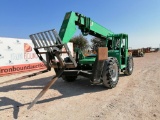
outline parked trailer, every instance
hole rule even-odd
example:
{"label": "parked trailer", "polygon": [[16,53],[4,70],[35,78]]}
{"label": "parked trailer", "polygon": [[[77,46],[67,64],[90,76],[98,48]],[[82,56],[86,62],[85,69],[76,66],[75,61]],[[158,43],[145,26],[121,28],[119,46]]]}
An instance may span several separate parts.
{"label": "parked trailer", "polygon": [[145,54],[146,53],[150,53],[151,51],[150,52],[151,47],[146,47],[148,48],[143,48]]}
{"label": "parked trailer", "polygon": [[132,49],[128,51],[132,53],[132,56],[137,57],[144,57],[144,53],[143,48],[139,49]]}

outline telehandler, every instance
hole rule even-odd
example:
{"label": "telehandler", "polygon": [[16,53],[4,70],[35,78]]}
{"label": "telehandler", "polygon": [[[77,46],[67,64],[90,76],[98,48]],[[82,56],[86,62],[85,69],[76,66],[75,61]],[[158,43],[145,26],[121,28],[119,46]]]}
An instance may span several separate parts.
{"label": "telehandler", "polygon": [[[40,98],[54,83],[58,78],[62,77],[66,81],[71,82],[75,80],[80,75],[89,78],[92,84],[98,84],[103,83],[105,87],[109,88],[113,88],[117,85],[119,78],[119,71],[124,72],[125,75],[131,75],[133,71],[133,60],[132,56],[128,52],[128,35],[123,33],[119,34],[115,34],[109,30],[97,23],[90,19],[90,18],[76,12],[71,11],[71,12],[66,13],[60,30],[58,35],[55,29],[50,30],[29,35],[34,45],[34,49],[39,58],[45,65],[49,72],[54,67],[56,74],[52,79],[43,89],[28,107],[29,110]],[[84,36],[91,35],[100,39],[95,47],[97,54],[90,55],[86,56],[83,55],[81,49],[77,48],[74,48],[75,56],[72,56],[70,50],[67,45],[67,44],[71,39],[76,31],[77,26],[81,31]],[[62,60],[61,54],[66,52],[69,56]],[[63,46],[67,51],[62,51]],[[42,54],[47,55],[44,59]],[[42,52],[41,49],[46,50]]]}

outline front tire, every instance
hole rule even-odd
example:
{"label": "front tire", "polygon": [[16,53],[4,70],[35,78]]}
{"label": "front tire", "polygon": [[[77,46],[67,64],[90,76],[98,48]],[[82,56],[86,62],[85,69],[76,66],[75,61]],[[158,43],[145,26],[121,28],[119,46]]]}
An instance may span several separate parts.
{"label": "front tire", "polygon": [[109,60],[106,60],[104,65],[103,72],[103,77],[102,78],[104,86],[110,89],[115,87],[117,84],[119,80],[119,69],[118,62],[116,58],[109,58]]}

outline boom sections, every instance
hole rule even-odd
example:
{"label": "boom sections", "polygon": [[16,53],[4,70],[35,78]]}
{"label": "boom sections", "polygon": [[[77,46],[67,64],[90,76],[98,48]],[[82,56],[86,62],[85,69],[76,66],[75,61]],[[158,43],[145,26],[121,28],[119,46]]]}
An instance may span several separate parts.
{"label": "boom sections", "polygon": [[76,31],[76,26],[78,26],[81,31],[83,35],[87,35],[89,34],[94,36],[97,37],[104,39],[109,35],[113,35],[114,33],[111,31],[100,25],[92,20],[88,17],[83,16],[82,14],[76,13],[71,11],[71,12],[66,13],[66,14],[63,21],[59,34],[60,37],[63,43],[68,43],[73,36]]}

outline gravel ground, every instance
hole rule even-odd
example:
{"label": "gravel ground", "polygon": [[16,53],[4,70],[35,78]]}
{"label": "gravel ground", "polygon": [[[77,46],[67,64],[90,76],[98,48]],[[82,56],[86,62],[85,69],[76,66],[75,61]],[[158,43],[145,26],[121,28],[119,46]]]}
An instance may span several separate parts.
{"label": "gravel ground", "polygon": [[100,85],[91,85],[88,79],[82,77],[78,77],[77,81],[70,83],[65,82],[60,78],[47,92],[39,101],[35,106],[29,110],[26,109],[30,103],[47,83],[55,73],[53,71],[28,78],[19,80],[11,81],[11,80],[33,72],[27,73],[18,74],[2,77],[0,77],[0,120],[11,120],[15,119],[22,120],[71,120],[122,120],[158,120],[160,117],[160,52],[155,53],[148,53],[143,57],[134,57],[134,73],[130,76],[124,76],[121,72],[119,82],[115,89],[107,89]]}

